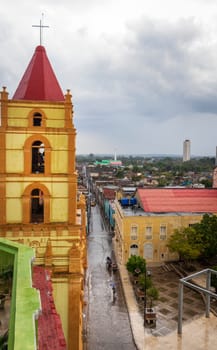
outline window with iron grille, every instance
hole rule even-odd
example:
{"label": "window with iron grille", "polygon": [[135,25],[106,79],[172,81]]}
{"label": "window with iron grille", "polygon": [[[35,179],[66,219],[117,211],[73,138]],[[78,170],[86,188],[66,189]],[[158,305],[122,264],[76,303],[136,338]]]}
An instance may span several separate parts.
{"label": "window with iron grille", "polygon": [[145,239],[148,239],[146,240],[151,239],[152,239],[152,226],[146,226],[145,229]]}
{"label": "window with iron grille", "polygon": [[163,225],[160,225],[160,238],[161,240],[165,240],[166,238],[167,232],[167,228],[165,224],[161,224]]}

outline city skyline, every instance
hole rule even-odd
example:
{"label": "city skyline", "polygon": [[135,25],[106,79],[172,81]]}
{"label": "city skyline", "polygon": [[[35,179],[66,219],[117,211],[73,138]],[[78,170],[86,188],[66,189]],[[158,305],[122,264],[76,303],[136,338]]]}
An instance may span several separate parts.
{"label": "city skyline", "polygon": [[50,27],[43,30],[42,41],[64,94],[69,87],[73,96],[74,112],[74,123],[77,130],[76,154],[98,153],[105,154],[112,153],[115,148],[118,154],[169,154],[182,155],[183,140],[191,139],[191,155],[215,157],[216,150],[217,106],[216,97],[217,78],[216,21],[217,5],[215,1],[191,0],[179,2],[165,0],[163,6],[160,0],[147,1],[141,0],[130,1],[116,0],[72,1],[66,0],[61,3],[48,0],[35,2],[24,0],[17,9],[15,0],[1,7],[0,12],[2,20],[0,26],[1,61],[0,68],[1,86],[6,86],[11,99],[34,52],[36,46],[40,44],[39,29],[31,26],[39,24],[43,14],[43,25]]}

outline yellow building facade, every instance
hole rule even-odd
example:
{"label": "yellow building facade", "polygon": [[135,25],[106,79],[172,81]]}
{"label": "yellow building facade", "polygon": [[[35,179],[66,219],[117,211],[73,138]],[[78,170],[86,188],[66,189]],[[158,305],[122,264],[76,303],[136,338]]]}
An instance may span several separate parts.
{"label": "yellow building facade", "polygon": [[[0,137],[0,236],[31,247],[35,249],[35,259],[34,264],[44,266],[52,271],[53,293],[57,310],[61,317],[63,327],[69,350],[79,350],[83,349],[82,340],[82,317],[85,269],[87,265],[86,244],[86,206],[84,196],[77,191],[77,175],[75,166],[76,138],[76,131],[73,121],[73,108],[71,96],[69,89],[62,99],[61,93],[54,96],[55,89],[59,92],[59,86],[52,81],[54,74],[50,67],[44,47],[39,46],[36,50],[35,54],[13,98],[9,99],[5,86],[0,93],[0,116],[1,120]],[[32,83],[34,88],[30,91],[29,95],[23,92],[28,84],[31,88]],[[37,88],[38,75],[45,82]],[[43,89],[42,96],[37,97],[37,90],[41,93]],[[50,88],[51,94],[47,97],[46,93]],[[48,74],[41,72],[48,68]],[[36,67],[37,72],[33,72]]]}
{"label": "yellow building facade", "polygon": [[156,213],[146,213],[143,209],[123,208],[117,199],[115,202],[115,241],[117,258],[121,264],[126,264],[131,255],[138,255],[144,258],[149,266],[160,265],[166,262],[173,261],[179,257],[175,254],[170,252],[167,246],[170,236],[174,233],[174,229],[178,229],[182,227],[188,227],[188,226],[201,221],[203,214],[197,213],[166,213],[162,214]]}

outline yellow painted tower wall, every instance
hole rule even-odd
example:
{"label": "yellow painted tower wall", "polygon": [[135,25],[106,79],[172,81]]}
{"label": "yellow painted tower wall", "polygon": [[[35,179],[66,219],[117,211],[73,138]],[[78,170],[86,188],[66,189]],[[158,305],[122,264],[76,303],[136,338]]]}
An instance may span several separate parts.
{"label": "yellow painted tower wall", "polygon": [[[35,251],[35,263],[51,269],[55,301],[57,309],[60,314],[69,350],[82,350],[82,319],[84,272],[87,263],[86,246],[86,226],[85,203],[84,199],[77,191],[77,175],[75,167],[75,145],[76,131],[73,124],[73,109],[70,92],[68,90],[64,102],[17,101],[8,99],[6,88],[1,91],[0,110],[1,123],[0,130],[0,206],[1,210],[0,221],[0,236],[33,247]],[[39,140],[44,152],[44,172],[33,171],[33,160],[34,156],[33,149]],[[39,203],[43,202],[43,214],[38,214],[34,217],[33,212],[35,200]],[[40,115],[40,125],[34,125],[34,117]],[[34,190],[37,189],[36,196]]]}

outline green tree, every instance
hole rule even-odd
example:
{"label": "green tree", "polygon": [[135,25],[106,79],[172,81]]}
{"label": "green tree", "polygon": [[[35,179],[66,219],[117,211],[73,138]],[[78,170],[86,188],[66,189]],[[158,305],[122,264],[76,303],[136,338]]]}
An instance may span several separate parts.
{"label": "green tree", "polygon": [[146,270],[146,260],[140,256],[132,255],[128,260],[126,264],[126,267],[128,271],[134,274],[135,274],[135,270],[138,270],[139,273],[144,273]]}
{"label": "green tree", "polygon": [[120,179],[124,178],[124,171],[123,170],[119,170],[117,171],[115,176]]}
{"label": "green tree", "polygon": [[158,179],[158,187],[164,187],[168,185],[168,182],[166,178],[164,177],[162,177]]}
{"label": "green tree", "polygon": [[140,289],[141,289],[144,291],[146,290],[147,301],[148,300],[150,304],[149,308],[150,307],[151,309],[153,305],[153,301],[158,299],[159,295],[159,293],[157,289],[153,284],[151,277],[152,276],[146,276],[145,278],[145,273],[139,275],[139,279],[138,281]]}
{"label": "green tree", "polygon": [[145,273],[141,273],[139,276],[138,283],[139,283],[139,287],[143,290],[145,290],[146,288],[146,290],[150,289],[153,285],[151,277],[147,276],[146,277],[145,279]]}
{"label": "green tree", "polygon": [[141,167],[140,169],[137,165],[134,165],[132,169],[133,174],[134,173],[137,173],[141,171]]}
{"label": "green tree", "polygon": [[213,181],[210,179],[203,179],[205,180],[202,180],[199,182],[205,186],[205,188],[212,188]]}
{"label": "green tree", "polygon": [[213,215],[205,214],[202,219],[200,223],[194,224],[194,226],[193,226],[195,230],[197,235],[200,236],[203,243],[203,256],[207,258],[211,258],[217,255],[217,216]]}
{"label": "green tree", "polygon": [[150,308],[154,307],[153,306],[153,301],[158,299],[159,297],[159,293],[157,288],[153,286],[152,286],[148,289],[147,290],[147,296],[150,302]]}
{"label": "green tree", "polygon": [[201,254],[203,249],[203,244],[201,236],[197,235],[197,234],[196,230],[192,227],[187,227],[183,228],[182,226],[182,228],[174,230],[174,234],[170,237],[168,244],[168,247],[171,252],[175,252],[179,254],[179,258],[185,260],[186,264],[189,265],[190,261],[193,260],[197,259]]}

